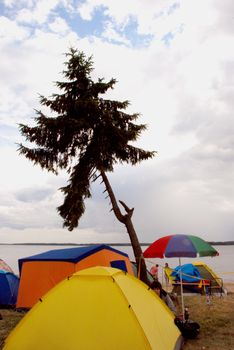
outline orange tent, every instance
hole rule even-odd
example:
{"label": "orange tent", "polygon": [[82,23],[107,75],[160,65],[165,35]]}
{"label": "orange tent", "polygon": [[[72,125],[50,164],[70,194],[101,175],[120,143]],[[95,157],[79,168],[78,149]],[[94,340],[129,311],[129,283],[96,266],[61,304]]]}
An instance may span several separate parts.
{"label": "orange tent", "polygon": [[59,282],[77,271],[99,265],[99,266],[114,267],[126,271],[132,275],[133,275],[132,267],[128,255],[107,245],[101,244],[81,247],[61,249],[48,251],[43,253],[25,258],[19,260],[20,282],[16,307],[18,308],[31,308],[42,296]]}

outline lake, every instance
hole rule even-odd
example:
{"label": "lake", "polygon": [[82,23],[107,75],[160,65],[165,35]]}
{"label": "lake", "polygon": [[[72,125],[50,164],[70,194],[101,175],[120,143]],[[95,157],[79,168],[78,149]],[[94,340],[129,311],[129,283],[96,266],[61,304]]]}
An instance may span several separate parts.
{"label": "lake", "polygon": [[[213,270],[219,277],[223,279],[224,283],[230,282],[234,282],[234,244],[229,246],[213,246],[219,252],[219,256],[215,257],[191,258],[182,258],[181,261],[182,264],[187,263],[191,263],[197,261],[201,261],[203,262],[213,269]],[[72,245],[67,246],[65,245],[18,245],[0,245],[0,258],[4,260],[12,269],[18,275],[19,272],[18,267],[18,259],[41,253],[49,250],[66,248],[77,247],[77,245],[72,246]],[[170,267],[174,268],[174,267],[178,266],[179,262],[178,258],[170,258],[168,259],[147,259],[146,262],[148,268],[150,268],[154,262],[155,263],[159,264],[159,276],[162,275],[162,268],[167,261]],[[114,248],[123,252],[127,253],[131,260],[135,260],[133,252],[131,246],[112,246]],[[143,252],[148,246],[142,246]]]}

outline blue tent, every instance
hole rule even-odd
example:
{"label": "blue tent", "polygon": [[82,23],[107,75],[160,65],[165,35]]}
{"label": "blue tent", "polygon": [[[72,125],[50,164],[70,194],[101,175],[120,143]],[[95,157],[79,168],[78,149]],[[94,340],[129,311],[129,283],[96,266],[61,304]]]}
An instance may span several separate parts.
{"label": "blue tent", "polygon": [[0,270],[0,306],[15,306],[17,298],[19,283],[19,277],[18,277],[13,273],[4,270]]}
{"label": "blue tent", "polygon": [[200,282],[201,276],[199,271],[193,264],[189,263],[187,264],[186,264],[179,266],[176,267],[171,274],[171,276],[175,277],[175,281],[180,281],[180,270],[182,273],[182,281],[185,282]]}

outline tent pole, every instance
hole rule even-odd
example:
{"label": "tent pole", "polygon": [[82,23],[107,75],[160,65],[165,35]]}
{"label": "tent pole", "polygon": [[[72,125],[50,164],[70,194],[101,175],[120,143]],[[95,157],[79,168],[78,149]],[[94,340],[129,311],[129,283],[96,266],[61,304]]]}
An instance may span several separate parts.
{"label": "tent pole", "polygon": [[183,294],[183,290],[182,275],[181,260],[181,258],[179,258],[180,272],[180,280],[181,294],[181,298],[182,314],[182,319],[184,322],[184,303]]}

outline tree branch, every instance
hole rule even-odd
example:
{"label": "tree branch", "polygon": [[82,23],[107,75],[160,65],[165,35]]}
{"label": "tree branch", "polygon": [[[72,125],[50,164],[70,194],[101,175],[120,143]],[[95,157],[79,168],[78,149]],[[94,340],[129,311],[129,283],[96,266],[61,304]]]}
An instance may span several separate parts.
{"label": "tree branch", "polygon": [[134,209],[135,208],[131,208],[131,210],[123,201],[119,200],[120,203],[124,208],[128,215],[128,217],[132,217]]}

